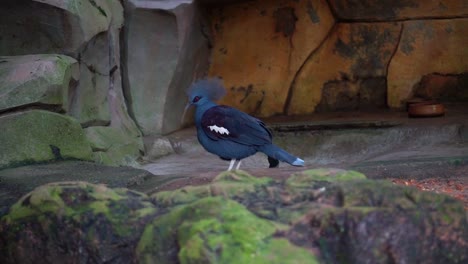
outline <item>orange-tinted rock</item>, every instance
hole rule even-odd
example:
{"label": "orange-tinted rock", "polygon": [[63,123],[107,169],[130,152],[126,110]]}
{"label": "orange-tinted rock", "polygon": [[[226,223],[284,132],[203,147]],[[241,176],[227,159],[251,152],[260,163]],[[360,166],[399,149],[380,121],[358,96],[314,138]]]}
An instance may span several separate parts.
{"label": "orange-tinted rock", "polygon": [[292,81],[296,73],[312,51],[318,47],[334,24],[334,20],[325,0],[276,1],[256,1],[230,5],[218,8],[212,10],[212,22],[214,38],[212,60],[209,72],[209,76],[221,76],[228,90],[228,94],[222,103],[234,106],[244,111],[261,116],[271,116],[283,112]]}
{"label": "orange-tinted rock", "polygon": [[438,17],[443,18],[465,16],[468,14],[468,5],[466,0],[446,0],[432,1],[410,0],[330,0],[329,2],[338,18],[349,20],[366,20],[385,21],[420,18],[431,18]]}
{"label": "orange-tinted rock", "polygon": [[436,99],[446,101],[468,101],[468,87],[466,86],[468,83],[468,72],[464,72],[466,73],[455,75],[457,74],[443,74],[435,73],[426,75],[422,77],[420,82],[415,91],[415,96],[421,98]]}
{"label": "orange-tinted rock", "polygon": [[320,48],[308,60],[298,74],[293,86],[292,95],[287,114],[304,114],[313,113],[316,109],[321,111],[338,110],[350,110],[359,108],[378,107],[385,106],[385,94],[386,86],[385,77],[387,73],[387,65],[397,45],[401,26],[397,23],[355,23],[351,24],[343,23],[336,26],[333,32]]}
{"label": "orange-tinted rock", "polygon": [[468,51],[467,47],[468,39],[468,19],[452,19],[446,20],[408,21],[403,23],[403,31],[399,47],[392,60],[389,66],[388,73],[388,105],[394,108],[401,108],[404,104],[406,100],[413,96],[416,88],[420,86],[421,80],[425,75],[432,74],[462,74],[468,72]]}

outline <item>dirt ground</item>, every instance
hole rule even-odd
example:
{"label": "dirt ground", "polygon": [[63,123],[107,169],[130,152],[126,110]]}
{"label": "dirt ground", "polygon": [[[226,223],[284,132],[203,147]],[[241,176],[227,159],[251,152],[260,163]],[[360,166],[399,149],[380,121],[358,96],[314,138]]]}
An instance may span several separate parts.
{"label": "dirt ground", "polygon": [[419,190],[433,192],[440,194],[445,194],[450,196],[463,202],[465,210],[468,210],[468,177],[465,175],[461,177],[455,177],[448,179],[433,178],[421,179],[420,180],[416,179],[391,179],[394,184],[409,186],[413,186],[419,189]]}

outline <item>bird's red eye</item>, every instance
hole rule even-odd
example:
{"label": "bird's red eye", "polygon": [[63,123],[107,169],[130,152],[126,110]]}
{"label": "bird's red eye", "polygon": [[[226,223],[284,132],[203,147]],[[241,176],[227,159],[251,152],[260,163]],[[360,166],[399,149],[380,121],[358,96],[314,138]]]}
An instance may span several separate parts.
{"label": "bird's red eye", "polygon": [[198,102],[201,98],[202,97],[196,96],[193,98],[193,103],[194,103]]}

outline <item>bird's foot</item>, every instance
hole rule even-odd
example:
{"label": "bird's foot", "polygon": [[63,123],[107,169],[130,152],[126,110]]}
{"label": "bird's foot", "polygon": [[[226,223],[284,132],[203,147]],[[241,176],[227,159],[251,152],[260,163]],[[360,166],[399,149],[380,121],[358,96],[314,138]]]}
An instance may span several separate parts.
{"label": "bird's foot", "polygon": [[[226,170],[228,171],[232,171],[232,167],[233,168],[236,161],[237,161],[236,159],[232,159],[230,162],[230,165],[228,169]],[[235,169],[235,171],[239,170],[239,168],[241,164],[241,160],[240,159]]]}
{"label": "bird's foot", "polygon": [[227,170],[227,171],[231,171],[233,167],[236,160],[235,159],[231,159],[229,167]]}
{"label": "bird's foot", "polygon": [[294,166],[304,166],[304,160],[303,160],[299,158],[298,158],[291,164]]}
{"label": "bird's foot", "polygon": [[241,163],[241,160],[239,160],[235,170],[238,171],[240,167]]}

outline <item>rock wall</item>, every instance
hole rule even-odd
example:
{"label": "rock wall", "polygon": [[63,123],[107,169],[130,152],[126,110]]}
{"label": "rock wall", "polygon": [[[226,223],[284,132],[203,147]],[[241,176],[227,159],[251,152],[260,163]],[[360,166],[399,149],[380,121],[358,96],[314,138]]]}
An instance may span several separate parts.
{"label": "rock wall", "polygon": [[468,6],[464,0],[420,1],[413,0],[397,1],[310,0],[288,1],[275,0],[271,1],[243,1],[211,8],[211,20],[214,42],[209,75],[222,77],[227,85],[229,94],[223,102],[259,116],[307,114],[324,111],[375,109],[384,108],[401,108],[410,97],[417,96],[446,100],[468,101],[468,89],[466,85],[468,69],[468,51],[465,46],[468,41]]}
{"label": "rock wall", "polygon": [[[209,53],[207,22],[203,22],[201,10],[195,1],[91,0],[67,0],[63,1],[47,0],[5,0],[0,5],[0,104],[0,118],[34,109],[43,110],[67,116],[81,126],[75,126],[75,132],[84,135],[86,148],[92,150],[92,157],[97,162],[112,165],[134,165],[136,160],[144,153],[143,136],[153,136],[171,132],[181,127],[181,118],[185,102],[185,90],[194,79],[206,75]],[[6,149],[2,149],[0,153],[2,157],[0,168],[22,163],[54,160],[53,152],[41,158],[32,155],[23,157],[23,161],[8,161]],[[30,124],[36,129],[46,129],[61,115],[52,115],[40,122],[53,122],[49,124]],[[1,138],[13,146],[27,144],[17,137],[11,138],[5,136]],[[84,158],[71,155],[66,158]],[[33,136],[44,131],[27,134]]]}
{"label": "rock wall", "polygon": [[125,35],[125,51],[124,66],[127,74],[126,89],[130,110],[138,126],[145,135],[154,135],[171,132],[181,127],[181,119],[186,101],[185,91],[194,79],[203,77],[206,73],[209,53],[207,34],[204,30],[205,26],[199,6],[193,1],[153,1],[129,0],[126,6],[127,15]]}
{"label": "rock wall", "polygon": [[[2,133],[1,144],[12,147],[0,149],[0,168],[23,163],[48,161],[61,158],[74,159],[90,159],[110,165],[132,164],[144,149],[141,133],[129,115],[123,93],[120,62],[120,34],[124,21],[124,10],[119,1],[103,0],[68,0],[64,1],[42,0],[5,0],[0,5],[0,94],[0,119],[7,120],[14,127],[18,128],[10,134]],[[54,127],[60,124],[64,125],[68,122],[75,124],[66,129]],[[16,126],[19,121],[28,120],[29,125]],[[65,151],[71,146],[77,146],[76,151]],[[36,152],[28,150],[36,147],[42,150]],[[37,114],[34,109],[41,109]],[[29,144],[40,144],[33,147]]]}

